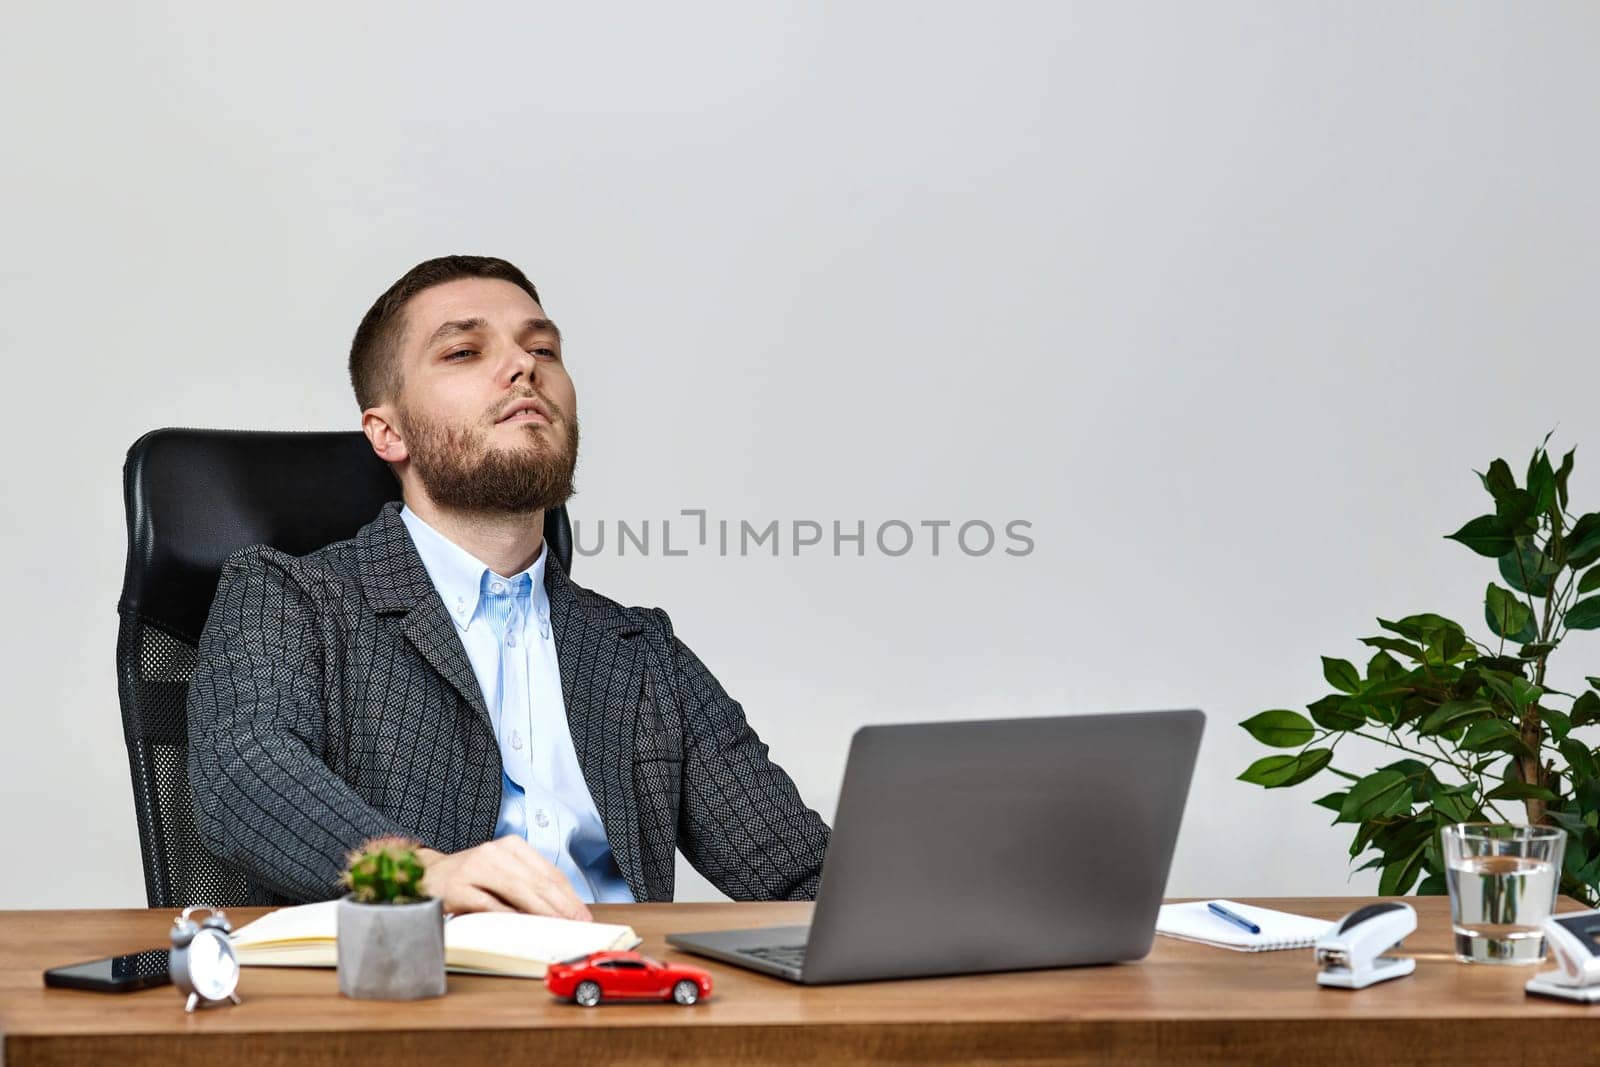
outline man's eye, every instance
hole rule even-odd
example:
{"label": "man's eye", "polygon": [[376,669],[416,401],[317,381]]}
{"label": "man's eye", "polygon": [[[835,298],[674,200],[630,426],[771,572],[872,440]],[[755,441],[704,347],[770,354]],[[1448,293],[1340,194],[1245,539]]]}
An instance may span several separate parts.
{"label": "man's eye", "polygon": [[539,348],[531,351],[537,353],[541,353],[549,356],[552,358],[558,358],[556,353],[553,349],[545,348]]}
{"label": "man's eye", "polygon": [[475,354],[475,350],[459,350],[446,354],[443,358],[447,361],[451,361],[456,359],[456,357],[463,357],[469,355]]}

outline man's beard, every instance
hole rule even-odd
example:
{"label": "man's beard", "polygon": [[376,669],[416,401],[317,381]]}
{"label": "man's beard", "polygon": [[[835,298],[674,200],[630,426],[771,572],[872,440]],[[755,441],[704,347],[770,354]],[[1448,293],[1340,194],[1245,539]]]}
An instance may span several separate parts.
{"label": "man's beard", "polygon": [[[495,447],[485,441],[489,434],[474,433],[471,427],[451,426],[402,409],[399,420],[407,442],[410,460],[424,489],[436,505],[461,512],[522,514],[551,509],[565,503],[574,493],[573,481],[580,433],[576,413],[562,413],[546,402],[552,416],[550,425],[529,424],[532,428],[525,431],[529,439],[512,447]],[[556,420],[568,428],[564,449],[554,443]]]}

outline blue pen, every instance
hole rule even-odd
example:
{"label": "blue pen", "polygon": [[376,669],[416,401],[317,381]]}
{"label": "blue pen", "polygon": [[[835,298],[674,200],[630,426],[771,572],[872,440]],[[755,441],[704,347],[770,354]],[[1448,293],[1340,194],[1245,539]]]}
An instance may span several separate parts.
{"label": "blue pen", "polygon": [[1207,907],[1212,913],[1240,927],[1253,934],[1258,934],[1262,931],[1257,924],[1215,902],[1210,902]]}

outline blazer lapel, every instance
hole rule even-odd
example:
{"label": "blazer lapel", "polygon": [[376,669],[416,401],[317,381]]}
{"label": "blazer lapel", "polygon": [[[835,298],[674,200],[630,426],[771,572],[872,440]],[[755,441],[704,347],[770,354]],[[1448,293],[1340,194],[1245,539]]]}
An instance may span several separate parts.
{"label": "blazer lapel", "polygon": [[380,613],[405,613],[401,631],[430,665],[452,685],[493,734],[494,725],[462,641],[423,564],[403,520],[399,516],[399,502],[389,502],[357,538],[361,574],[368,601]]}
{"label": "blazer lapel", "polygon": [[[619,613],[605,613],[586,605],[553,552],[546,558],[545,577],[569,731],[583,776],[600,814],[613,855],[636,901],[655,899],[642,871],[633,759],[637,703],[644,684],[645,665],[636,643],[625,639],[638,630]],[[400,503],[391,501],[357,537],[359,566],[366,598],[378,613],[405,614],[401,630],[426,661],[458,691],[492,732],[495,728],[460,637],[422,562],[399,513]]]}
{"label": "blazer lapel", "polygon": [[578,598],[577,591],[552,553],[546,559],[545,576],[569,728],[580,767],[602,820],[616,862],[636,900],[645,902],[655,897],[643,877],[633,773],[633,740],[639,695],[644,681],[644,665],[637,646],[624,638],[637,630],[620,617],[592,614]]}

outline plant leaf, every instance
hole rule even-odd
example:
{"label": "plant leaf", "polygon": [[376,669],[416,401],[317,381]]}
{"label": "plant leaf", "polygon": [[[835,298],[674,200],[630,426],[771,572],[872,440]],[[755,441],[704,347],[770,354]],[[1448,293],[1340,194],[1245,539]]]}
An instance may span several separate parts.
{"label": "plant leaf", "polygon": [[1397,859],[1392,859],[1384,865],[1384,871],[1378,878],[1378,896],[1403,896],[1414,884],[1422,872],[1422,855],[1427,847],[1427,838],[1422,838],[1410,851]]}
{"label": "plant leaf", "polygon": [[1565,564],[1575,570],[1586,567],[1600,558],[1600,513],[1588,513],[1577,519],[1565,538]]}
{"label": "plant leaf", "polygon": [[1527,475],[1528,492],[1533,497],[1536,511],[1541,513],[1549,510],[1556,501],[1556,475],[1546,450],[1542,447],[1535,452],[1530,463]]}
{"label": "plant leaf", "polygon": [[1564,622],[1568,629],[1589,630],[1600,628],[1600,596],[1591,596],[1576,602],[1565,613]]}
{"label": "plant leaf", "polygon": [[1371,844],[1373,837],[1381,827],[1379,823],[1371,822],[1359,824],[1349,850],[1349,856],[1355,857]]}
{"label": "plant leaf", "polygon": [[1572,727],[1580,727],[1600,721],[1600,694],[1591,689],[1577,696],[1570,709]]}
{"label": "plant leaf", "polygon": [[1313,720],[1318,725],[1330,730],[1346,730],[1357,729],[1366,723],[1365,715],[1348,707],[1348,698],[1342,694],[1331,694],[1307,706]]}
{"label": "plant leaf", "polygon": [[[1405,676],[1406,670],[1397,660],[1386,651],[1379,650],[1368,661],[1366,673],[1370,682],[1390,681]],[[1372,687],[1370,684],[1364,691],[1364,695],[1371,695]]]}
{"label": "plant leaf", "polygon": [[1583,812],[1586,820],[1592,815],[1600,815],[1600,781],[1593,777],[1588,777],[1574,782],[1573,797],[1579,810]]}
{"label": "plant leaf", "polygon": [[1536,531],[1538,526],[1536,517],[1540,512],[1536,499],[1531,492],[1519,489],[1511,492],[1496,501],[1495,518],[1501,529],[1510,536],[1514,537],[1520,534],[1530,534]]}
{"label": "plant leaf", "polygon": [[1361,639],[1361,643],[1370,647],[1398,653],[1418,663],[1426,662],[1426,656],[1422,648],[1415,644],[1394,638],[1377,636]]}
{"label": "plant leaf", "polygon": [[1447,539],[1456,540],[1478,554],[1496,559],[1514,548],[1515,540],[1498,515],[1486,515],[1473,519],[1454,534],[1448,535]]}
{"label": "plant leaf", "polygon": [[1577,586],[1577,593],[1581,595],[1595,590],[1600,587],[1600,567],[1591,567],[1580,580]]}
{"label": "plant leaf", "polygon": [[1574,778],[1593,779],[1600,775],[1600,765],[1591,749],[1576,739],[1569,738],[1558,745],[1559,750],[1567,761]]}
{"label": "plant leaf", "polygon": [[1479,699],[1449,701],[1441,705],[1428,715],[1418,727],[1418,733],[1426,735],[1441,733],[1468,721],[1494,715],[1493,707],[1486,701]]}
{"label": "plant leaf", "polygon": [[1450,822],[1465,822],[1472,821],[1479,817],[1480,813],[1474,803],[1474,789],[1470,786],[1465,785],[1438,789],[1434,791],[1431,802],[1434,810]]}
{"label": "plant leaf", "polygon": [[1497,500],[1509,493],[1517,488],[1514,476],[1507,462],[1503,459],[1496,458],[1491,464],[1487,472],[1480,474],[1480,479],[1487,491]]}
{"label": "plant leaf", "polygon": [[1289,710],[1268,710],[1260,713],[1240,723],[1257,741],[1273,747],[1288,748],[1297,748],[1309,742],[1315,734],[1312,722],[1299,713]]}
{"label": "plant leaf", "polygon": [[1486,800],[1520,800],[1534,798],[1554,802],[1559,801],[1559,797],[1549,789],[1524,782],[1506,782],[1486,794]]}
{"label": "plant leaf", "polygon": [[[1547,816],[1570,833],[1580,838],[1588,828],[1580,816],[1571,812],[1547,811]],[[1569,848],[1568,853],[1568,858],[1575,854],[1576,850]]]}
{"label": "plant leaf", "polygon": [[1411,786],[1405,775],[1397,770],[1388,769],[1378,771],[1361,779],[1350,788],[1340,809],[1338,822],[1363,822],[1383,816],[1408,810],[1411,802]]}
{"label": "plant leaf", "polygon": [[1440,654],[1442,661],[1446,663],[1455,662],[1463,658],[1471,658],[1471,651],[1464,657],[1459,654],[1468,648],[1468,644],[1464,631],[1458,628],[1440,631],[1435,637],[1434,643],[1429,647],[1436,647]]}
{"label": "plant leaf", "polygon": [[1492,582],[1487,585],[1485,594],[1486,616],[1491,631],[1497,636],[1508,638],[1521,632],[1531,621],[1534,613],[1513,593]]}
{"label": "plant leaf", "polygon": [[[1436,651],[1445,643],[1446,635],[1453,635],[1452,644],[1457,637],[1464,643],[1464,630],[1457,622],[1434,614],[1420,614],[1393,622],[1381,618],[1377,620],[1382,627],[1422,646],[1425,654],[1428,649]],[[1427,657],[1430,662],[1438,662],[1437,657]]]}
{"label": "plant leaf", "polygon": [[1322,659],[1324,678],[1336,689],[1347,694],[1354,694],[1360,689],[1360,676],[1356,669],[1349,661],[1323,656]]}
{"label": "plant leaf", "polygon": [[1381,875],[1378,892],[1378,896],[1394,896],[1405,895],[1413,886],[1422,872],[1424,846],[1419,845],[1410,855],[1386,865]]}
{"label": "plant leaf", "polygon": [[1347,791],[1340,790],[1317,799],[1313,803],[1337,812],[1341,810],[1343,799],[1347,795]]}
{"label": "plant leaf", "polygon": [[1489,719],[1476,722],[1469,726],[1459,745],[1461,749],[1471,752],[1497,751],[1518,752],[1525,755],[1529,754],[1517,728],[1510,723],[1499,719]]}
{"label": "plant leaf", "polygon": [[1265,757],[1256,761],[1239,776],[1239,780],[1261,785],[1267,788],[1280,788],[1297,784],[1313,776],[1331,761],[1332,749],[1309,749],[1297,755],[1282,754]]}
{"label": "plant leaf", "polygon": [[1488,668],[1481,668],[1479,673],[1482,683],[1504,702],[1506,706],[1514,709],[1517,707],[1516,698],[1510,683],[1510,674],[1504,671]]}
{"label": "plant leaf", "polygon": [[1445,896],[1448,892],[1447,884],[1443,873],[1435,872],[1427,875],[1416,887],[1415,894],[1419,896]]}
{"label": "plant leaf", "polygon": [[1551,560],[1545,553],[1533,547],[1531,538],[1519,538],[1515,547],[1499,558],[1498,563],[1500,574],[1512,589],[1542,598],[1549,594],[1552,580]]}
{"label": "plant leaf", "polygon": [[1419,803],[1425,803],[1429,800],[1433,786],[1437,783],[1426,764],[1416,759],[1406,758],[1380,768],[1378,770],[1391,770],[1400,773],[1406,777],[1413,799]]}

